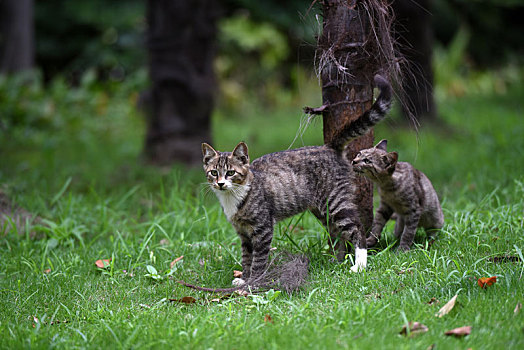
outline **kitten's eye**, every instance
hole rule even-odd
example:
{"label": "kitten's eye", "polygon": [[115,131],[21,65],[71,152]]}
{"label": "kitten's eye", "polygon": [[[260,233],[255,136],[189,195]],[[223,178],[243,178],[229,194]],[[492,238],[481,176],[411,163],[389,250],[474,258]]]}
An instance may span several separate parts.
{"label": "kitten's eye", "polygon": [[369,159],[365,158],[363,160],[364,163],[368,164],[372,163],[371,162]]}
{"label": "kitten's eye", "polygon": [[226,176],[229,177],[231,177],[235,175],[236,171],[234,170],[229,170],[226,172]]}
{"label": "kitten's eye", "polygon": [[212,176],[217,177],[218,175],[218,171],[216,170],[211,170],[210,173]]}

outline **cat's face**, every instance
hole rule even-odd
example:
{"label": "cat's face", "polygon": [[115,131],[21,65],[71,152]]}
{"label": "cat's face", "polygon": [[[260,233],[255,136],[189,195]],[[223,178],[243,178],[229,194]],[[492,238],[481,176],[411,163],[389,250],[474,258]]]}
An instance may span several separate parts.
{"label": "cat's face", "polygon": [[361,150],[352,161],[352,164],[355,172],[362,174],[372,180],[377,180],[386,176],[391,176],[395,169],[398,158],[398,154],[395,152],[388,153],[386,150],[387,140],[383,140],[374,147],[367,149]]}
{"label": "cat's face", "polygon": [[214,191],[233,191],[240,186],[244,186],[248,184],[249,178],[249,159],[247,146],[244,142],[240,142],[232,152],[218,152],[209,145],[205,143],[202,144],[203,160],[203,167],[209,184]]}

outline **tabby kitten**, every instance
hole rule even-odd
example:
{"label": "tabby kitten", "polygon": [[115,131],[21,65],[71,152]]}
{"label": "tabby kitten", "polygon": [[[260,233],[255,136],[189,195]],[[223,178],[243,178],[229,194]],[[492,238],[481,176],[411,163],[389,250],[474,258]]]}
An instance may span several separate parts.
{"label": "tabby kitten", "polygon": [[372,107],[340,132],[333,143],[320,146],[311,146],[268,154],[256,159],[250,164],[247,145],[241,141],[232,152],[219,152],[206,143],[202,144],[203,158],[203,166],[210,186],[217,196],[227,218],[234,227],[241,238],[243,279],[236,279],[232,282],[237,285],[254,280],[263,274],[267,266],[268,256],[273,235],[273,227],[276,222],[307,210],[311,211],[325,225],[329,222],[328,228],[333,240],[337,242],[337,259],[343,260],[346,253],[346,242],[352,242],[356,249],[355,265],[351,269],[355,272],[365,268],[367,261],[366,239],[361,230],[358,211],[354,198],[355,191],[354,174],[350,161],[344,155],[344,146],[350,139],[365,133],[374,125],[384,118],[391,105],[391,88],[387,80],[377,75],[374,82],[380,88],[380,94]]}
{"label": "tabby kitten", "polygon": [[363,174],[377,185],[380,196],[380,205],[376,212],[372,226],[371,236],[367,238],[367,245],[372,246],[376,244],[386,223],[393,213],[397,214],[394,232],[395,236],[400,239],[399,250],[408,251],[413,242],[417,227],[423,227],[430,236],[436,230],[442,228],[444,221],[443,213],[436,193],[429,179],[421,172],[406,162],[397,162],[399,155],[395,152],[386,152],[387,140],[382,140],[374,147],[360,151],[352,162],[355,172]]}

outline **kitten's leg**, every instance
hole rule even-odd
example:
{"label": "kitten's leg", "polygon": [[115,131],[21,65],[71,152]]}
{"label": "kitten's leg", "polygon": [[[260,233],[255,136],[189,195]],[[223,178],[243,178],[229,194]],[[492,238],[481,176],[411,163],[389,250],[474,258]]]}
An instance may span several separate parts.
{"label": "kitten's leg", "polygon": [[251,273],[251,269],[253,256],[253,246],[251,240],[248,235],[243,233],[244,234],[239,234],[241,239],[242,249],[242,278],[235,278],[232,283],[236,286],[243,284],[249,279]]}
{"label": "kitten's leg", "polygon": [[405,216],[405,226],[401,238],[399,248],[400,251],[409,251],[412,244],[415,236],[419,221],[420,217],[420,211],[414,211],[412,214]]}
{"label": "kitten's leg", "polygon": [[366,268],[367,262],[367,250],[366,239],[361,228],[358,211],[356,209],[348,207],[344,207],[335,209],[330,215],[334,232],[339,233],[339,240],[336,247],[338,249],[337,256],[337,260],[343,261],[347,252],[346,246],[346,242],[352,242],[355,248],[355,265],[350,269],[354,272],[362,271]]}
{"label": "kitten's leg", "polygon": [[254,229],[253,236],[253,251],[251,271],[250,279],[252,280],[257,278],[261,276],[266,270],[268,261],[269,252],[271,247],[271,243],[273,235],[273,226],[267,222],[267,226],[258,227]]}
{"label": "kitten's leg", "polygon": [[395,225],[394,231],[394,235],[397,239],[400,238],[404,229],[405,224],[404,217],[398,214],[397,215],[397,219]]}
{"label": "kitten's leg", "polygon": [[369,247],[374,246],[381,237],[381,233],[385,225],[393,213],[393,209],[383,202],[381,202],[377,210],[373,221],[371,234],[367,239],[367,246]]}

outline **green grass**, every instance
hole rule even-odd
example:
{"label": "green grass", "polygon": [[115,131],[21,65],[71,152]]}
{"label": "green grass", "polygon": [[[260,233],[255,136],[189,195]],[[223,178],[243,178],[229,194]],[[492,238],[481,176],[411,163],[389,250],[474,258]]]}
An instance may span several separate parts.
{"label": "green grass", "polygon": [[[0,81],[0,108],[7,122],[0,134],[0,181],[2,188],[19,205],[45,219],[45,224],[0,234],[0,348],[161,348],[165,347],[230,349],[235,348],[410,348],[463,349],[524,348],[524,311],[514,314],[516,303],[524,303],[523,263],[524,239],[524,165],[523,80],[506,80],[505,91],[472,88],[480,80],[465,80],[466,93],[459,96],[448,91],[444,83],[437,92],[443,125],[421,129],[418,135],[406,128],[398,118],[391,118],[376,129],[376,139],[389,138],[389,148],[399,151],[401,160],[409,161],[428,175],[443,199],[446,225],[428,252],[423,232],[417,234],[417,249],[405,254],[396,253],[390,224],[377,251],[372,251],[367,272],[358,275],[349,273],[350,262],[335,264],[326,249],[326,234],[313,217],[306,214],[290,233],[291,220],[276,226],[274,244],[279,250],[302,251],[311,258],[310,275],[306,288],[292,296],[276,292],[214,301],[215,295],[193,291],[174,283],[180,279],[208,286],[229,286],[241,256],[239,241],[212,195],[206,195],[201,172],[177,167],[168,170],[149,167],[140,161],[144,124],[134,110],[135,85],[97,87],[88,81],[79,89],[67,89],[59,80],[47,89],[37,84],[28,86],[11,81]],[[315,82],[304,84],[302,98],[294,97],[271,110],[252,104],[232,114],[219,110],[214,118],[215,142],[221,150],[231,148],[241,139],[247,141],[254,156],[289,147],[299,126],[301,106],[319,104]],[[321,142],[321,123],[317,119],[294,146]],[[429,332],[408,338],[398,333],[407,321],[418,321],[428,326]],[[473,326],[471,335],[461,339],[444,336],[445,330],[468,325]],[[438,319],[434,314],[458,292],[458,303],[448,315]],[[484,290],[477,286],[478,277],[498,276],[497,283]],[[95,260],[112,258],[111,266],[104,270],[96,268]],[[193,295],[197,303],[185,304],[168,300]],[[521,257],[517,262],[492,261],[493,256]],[[183,254],[184,258],[170,270],[170,262]],[[32,239],[32,230],[44,238]],[[440,302],[428,304],[433,297]],[[268,314],[273,322],[264,321]]]}

